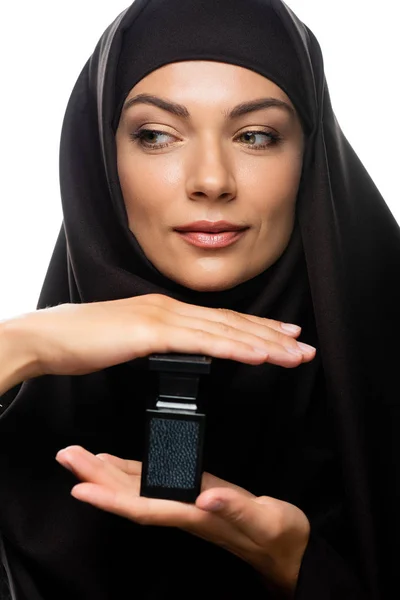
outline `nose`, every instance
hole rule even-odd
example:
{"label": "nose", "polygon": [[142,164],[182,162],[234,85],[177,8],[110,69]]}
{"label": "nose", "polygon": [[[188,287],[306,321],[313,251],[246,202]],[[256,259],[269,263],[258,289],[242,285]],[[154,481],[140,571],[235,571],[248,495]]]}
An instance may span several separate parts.
{"label": "nose", "polygon": [[187,196],[192,200],[216,201],[218,200],[227,202],[233,200],[236,196],[236,182],[233,171],[233,167],[228,155],[224,150],[221,143],[217,141],[204,140],[202,144],[199,143],[193,152],[188,169],[187,180],[186,184],[187,190]]}

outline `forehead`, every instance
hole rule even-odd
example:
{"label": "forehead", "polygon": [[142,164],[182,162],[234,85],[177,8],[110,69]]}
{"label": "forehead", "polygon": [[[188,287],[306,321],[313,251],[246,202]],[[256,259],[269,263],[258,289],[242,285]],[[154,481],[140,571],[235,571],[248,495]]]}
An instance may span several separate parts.
{"label": "forehead", "polygon": [[282,100],[293,106],[290,99],[282,89],[272,81],[252,70],[236,65],[212,61],[199,61],[185,61],[167,64],[151,72],[137,83],[129,93],[128,98],[141,93],[151,93],[166,96],[178,102],[203,101],[211,100],[232,101],[232,96],[240,97],[242,101],[250,100],[256,97],[271,96]]}

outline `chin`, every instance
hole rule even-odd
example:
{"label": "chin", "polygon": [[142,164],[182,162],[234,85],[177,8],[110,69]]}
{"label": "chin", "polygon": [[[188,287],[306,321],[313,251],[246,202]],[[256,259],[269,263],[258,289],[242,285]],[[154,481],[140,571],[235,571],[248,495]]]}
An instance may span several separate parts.
{"label": "chin", "polygon": [[253,277],[252,275],[246,278],[242,278],[238,277],[229,279],[220,277],[206,278],[208,277],[201,278],[194,280],[183,277],[182,278],[176,277],[175,273],[174,281],[187,288],[199,292],[219,292],[229,290]]}
{"label": "chin", "polygon": [[209,284],[201,284],[197,283],[190,284],[186,283],[181,283],[186,287],[194,291],[201,292],[219,292],[227,290],[235,287],[236,283],[232,284],[221,283]]}

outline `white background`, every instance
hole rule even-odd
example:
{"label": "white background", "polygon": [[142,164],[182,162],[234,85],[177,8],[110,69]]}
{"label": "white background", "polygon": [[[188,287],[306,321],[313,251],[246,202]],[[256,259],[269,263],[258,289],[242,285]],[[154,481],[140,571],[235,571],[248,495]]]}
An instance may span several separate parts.
{"label": "white background", "polygon": [[[0,110],[1,125],[0,263],[0,319],[34,309],[62,220],[58,181],[58,155],[60,131],[65,108],[74,83],[104,30],[119,13],[129,5],[130,0],[70,0],[66,3],[43,0],[12,0],[2,4],[0,14],[2,32],[0,37],[1,77]],[[400,47],[396,4],[394,0],[313,0],[287,0],[287,4],[314,33],[322,48],[327,79],[334,111],[342,129],[385,199],[396,219],[400,224],[399,163],[400,121],[399,112]]]}

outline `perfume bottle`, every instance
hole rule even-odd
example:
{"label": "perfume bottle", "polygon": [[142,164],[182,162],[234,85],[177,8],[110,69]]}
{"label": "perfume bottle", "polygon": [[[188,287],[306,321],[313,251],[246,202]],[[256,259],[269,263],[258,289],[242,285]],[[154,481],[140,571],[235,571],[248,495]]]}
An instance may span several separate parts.
{"label": "perfume bottle", "polygon": [[201,375],[209,374],[211,366],[211,358],[199,355],[179,354],[158,354],[149,356],[149,368],[158,375],[158,394],[146,411],[145,447],[142,467],[140,496],[169,499],[193,503],[200,492],[202,472],[202,457],[206,415],[200,410],[199,385]]}

